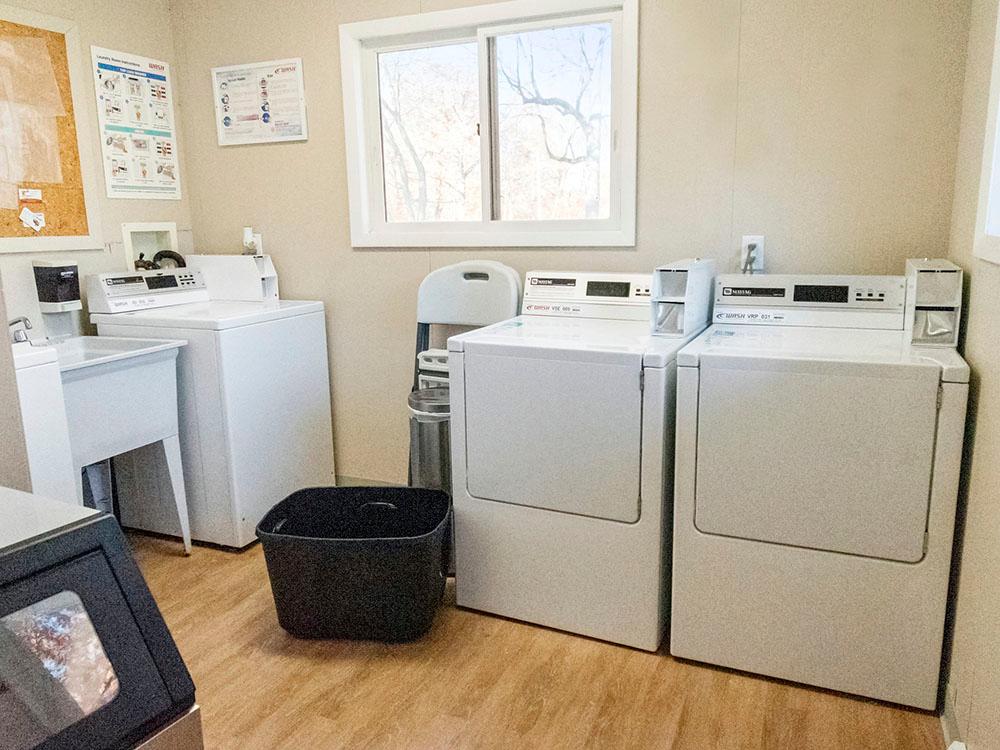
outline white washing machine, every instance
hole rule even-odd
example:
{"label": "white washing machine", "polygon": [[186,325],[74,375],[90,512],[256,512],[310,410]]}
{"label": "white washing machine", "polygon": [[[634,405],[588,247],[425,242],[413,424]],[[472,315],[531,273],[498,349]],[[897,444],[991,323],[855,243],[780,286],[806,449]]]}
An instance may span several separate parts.
{"label": "white washing machine", "polygon": [[[527,273],[520,317],[449,339],[457,604],[651,651],[659,648],[666,606],[664,529],[669,529],[676,353],[686,339],[650,336],[651,275],[535,272]],[[702,318],[695,330],[706,326],[712,274],[707,274],[703,288]],[[709,268],[707,261],[692,261],[692,278]]]}
{"label": "white washing machine", "polygon": [[670,651],[673,655],[927,709],[936,703],[970,368],[953,348],[914,348],[904,327],[906,290],[903,276],[718,276],[712,326],[678,354],[677,440]]}
{"label": "white washing machine", "polygon": [[[331,486],[335,483],[329,379],[323,303],[308,301],[211,301],[200,271],[185,268],[118,274],[102,274],[88,279],[88,303],[100,335],[187,340],[178,358],[178,393],[181,447],[192,538],[237,549],[254,542],[257,521],[276,503],[295,490],[311,486]],[[166,471],[156,454],[143,449],[116,460],[123,525],[170,535],[180,534]]]}

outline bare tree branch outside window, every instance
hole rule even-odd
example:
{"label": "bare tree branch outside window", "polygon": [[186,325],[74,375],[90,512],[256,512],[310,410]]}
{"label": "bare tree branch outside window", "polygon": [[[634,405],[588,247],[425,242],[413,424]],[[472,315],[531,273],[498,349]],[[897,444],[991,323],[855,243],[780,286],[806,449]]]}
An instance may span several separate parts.
{"label": "bare tree branch outside window", "polygon": [[454,221],[478,221],[481,217],[480,151],[477,127],[479,116],[477,47],[475,43],[462,43],[379,54],[379,76],[386,212],[386,220],[390,222]]}
{"label": "bare tree branch outside window", "polygon": [[[611,112],[612,100],[611,24],[605,22],[508,34],[495,38],[497,150],[494,160],[499,170],[500,218],[508,220],[604,219],[610,217]],[[481,218],[480,148],[478,134],[479,104],[477,45],[473,42],[379,53],[379,86],[386,218],[388,222],[476,221]]]}
{"label": "bare tree branch outside window", "polygon": [[607,23],[591,24],[518,33],[496,38],[496,52],[501,218],[515,220],[564,219],[598,219],[610,216],[611,102],[611,26]]}

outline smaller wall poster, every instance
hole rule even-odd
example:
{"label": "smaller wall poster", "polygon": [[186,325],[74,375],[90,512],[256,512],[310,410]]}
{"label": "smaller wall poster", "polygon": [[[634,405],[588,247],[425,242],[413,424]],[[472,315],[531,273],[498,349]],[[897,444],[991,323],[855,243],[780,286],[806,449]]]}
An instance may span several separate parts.
{"label": "smaller wall poster", "polygon": [[181,199],[181,190],[170,69],[166,62],[97,47],[91,47],[98,112],[99,128],[108,198]]}
{"label": "smaller wall poster", "polygon": [[218,142],[221,146],[303,140],[307,139],[306,111],[301,58],[295,58],[214,68],[212,72]]}

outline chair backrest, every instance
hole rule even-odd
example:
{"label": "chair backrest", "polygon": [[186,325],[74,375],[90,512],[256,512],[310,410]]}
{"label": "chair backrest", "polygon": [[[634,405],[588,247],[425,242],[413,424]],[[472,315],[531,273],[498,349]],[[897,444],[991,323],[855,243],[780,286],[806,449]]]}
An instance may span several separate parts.
{"label": "chair backrest", "polygon": [[499,262],[484,260],[470,260],[439,268],[427,275],[418,289],[417,318],[418,324],[484,326],[518,315],[522,288],[519,275],[511,268]]}

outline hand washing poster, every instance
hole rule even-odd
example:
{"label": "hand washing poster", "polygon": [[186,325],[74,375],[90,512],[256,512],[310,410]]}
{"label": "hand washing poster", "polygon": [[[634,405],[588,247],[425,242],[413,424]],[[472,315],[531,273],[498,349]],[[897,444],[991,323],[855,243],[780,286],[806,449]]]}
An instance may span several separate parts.
{"label": "hand washing poster", "polygon": [[99,128],[108,198],[180,199],[181,193],[171,81],[169,65],[161,61],[96,47],[91,47],[98,111]]}
{"label": "hand washing poster", "polygon": [[306,111],[301,59],[296,58],[214,68],[212,72],[218,142],[221,146],[303,140],[307,139]]}

